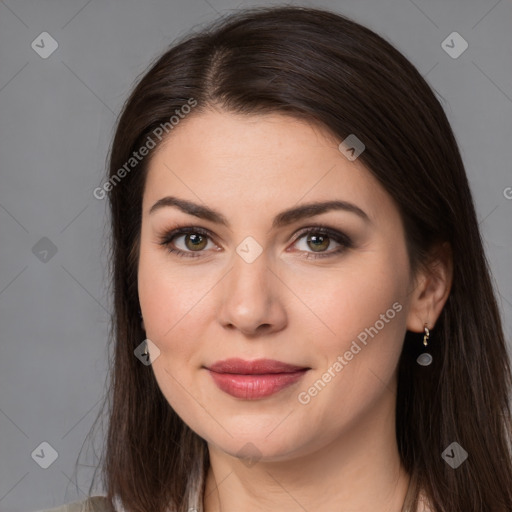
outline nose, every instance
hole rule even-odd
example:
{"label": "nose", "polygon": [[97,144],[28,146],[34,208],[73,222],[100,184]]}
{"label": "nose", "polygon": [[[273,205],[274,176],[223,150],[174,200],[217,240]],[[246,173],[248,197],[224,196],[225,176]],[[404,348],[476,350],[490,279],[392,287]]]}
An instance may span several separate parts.
{"label": "nose", "polygon": [[218,318],[223,327],[230,330],[237,329],[249,338],[280,331],[286,326],[287,318],[286,310],[283,303],[284,285],[276,274],[269,266],[269,261],[265,249],[255,260],[249,263],[236,253],[233,258],[233,266],[223,281],[219,290],[221,305],[218,314]]}

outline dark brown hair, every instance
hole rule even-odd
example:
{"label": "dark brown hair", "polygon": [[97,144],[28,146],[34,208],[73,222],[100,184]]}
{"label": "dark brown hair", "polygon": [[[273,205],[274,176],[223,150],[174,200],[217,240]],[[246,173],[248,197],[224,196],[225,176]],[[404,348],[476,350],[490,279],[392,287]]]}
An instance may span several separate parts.
{"label": "dark brown hair", "polygon": [[[440,102],[415,67],[383,37],[341,15],[318,9],[286,6],[245,10],[223,17],[207,27],[185,36],[159,57],[139,80],[122,110],[111,149],[108,179],[112,179],[150,135],[189,100],[198,101],[190,117],[213,105],[227,112],[246,114],[283,113],[321,125],[341,141],[353,133],[367,146],[359,158],[395,201],[404,222],[408,252],[413,270],[428,263],[429,250],[437,243],[449,241],[453,257],[453,282],[449,297],[431,334],[429,348],[435,362],[426,368],[415,363],[421,347],[420,335],[407,331],[399,364],[396,415],[396,432],[401,460],[437,512],[512,510],[511,413],[510,408],[511,372],[501,321],[479,230],[474,204],[458,146]],[[188,427],[172,409],[158,387],[151,366],[143,366],[133,352],[146,336],[140,325],[137,278],[142,197],[149,160],[154,149],[109,189],[112,234],[110,258],[114,304],[111,335],[113,346],[109,393],[105,402],[109,414],[102,476],[110,500],[118,496],[127,512],[163,512],[168,505],[178,512],[187,511],[186,495],[189,476],[198,467],[206,473],[209,462],[206,442]],[[455,470],[440,455],[455,440],[470,454],[467,460]]]}

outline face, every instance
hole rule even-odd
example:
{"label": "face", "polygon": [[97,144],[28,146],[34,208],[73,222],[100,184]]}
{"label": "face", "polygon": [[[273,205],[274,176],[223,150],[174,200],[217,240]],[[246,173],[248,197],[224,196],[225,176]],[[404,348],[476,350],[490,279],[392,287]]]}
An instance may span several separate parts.
{"label": "face", "polygon": [[[397,208],[388,194],[358,159],[350,161],[338,148],[340,141],[321,128],[284,115],[245,116],[210,110],[184,120],[151,159],[144,193],[138,280],[139,297],[148,339],[159,349],[159,356],[150,343],[152,368],[163,395],[184,422],[211,445],[233,455],[249,449],[268,460],[283,460],[320,449],[356,427],[378,410],[392,414],[396,369],[404,338],[411,286],[403,227]],[[252,367],[259,375],[249,375],[248,368],[215,367],[219,372],[210,370],[215,363],[236,357],[247,362],[263,359],[279,361],[294,367]],[[309,204],[339,201],[337,208],[302,209]],[[159,201],[168,196],[182,201],[180,208],[175,200]]]}

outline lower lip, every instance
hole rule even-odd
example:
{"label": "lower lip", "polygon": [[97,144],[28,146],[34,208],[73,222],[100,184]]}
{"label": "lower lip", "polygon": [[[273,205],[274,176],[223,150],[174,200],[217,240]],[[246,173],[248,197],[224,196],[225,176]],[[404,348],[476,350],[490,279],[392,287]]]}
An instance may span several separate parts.
{"label": "lower lip", "polygon": [[252,400],[266,397],[278,392],[300,380],[308,370],[306,369],[297,372],[268,374],[248,375],[220,373],[208,370],[217,386],[223,391],[237,398]]}

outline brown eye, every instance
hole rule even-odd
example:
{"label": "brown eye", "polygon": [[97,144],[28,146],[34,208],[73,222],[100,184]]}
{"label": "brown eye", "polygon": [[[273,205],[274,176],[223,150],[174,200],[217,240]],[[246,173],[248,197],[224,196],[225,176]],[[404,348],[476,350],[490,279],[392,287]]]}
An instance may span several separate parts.
{"label": "brown eye", "polygon": [[200,234],[193,233],[184,235],[184,243],[187,248],[193,251],[198,251],[203,249],[207,244],[207,238]]}
{"label": "brown eye", "polygon": [[[334,256],[340,254],[346,250],[353,247],[352,240],[345,234],[327,227],[317,226],[319,227],[308,228],[300,232],[296,238],[295,243],[300,252],[304,253],[304,258],[309,259],[315,259]],[[337,244],[333,250],[326,250],[333,244]]]}
{"label": "brown eye", "polygon": [[306,239],[306,242],[310,248],[316,252],[321,252],[329,247],[330,242],[330,238],[325,235],[309,234]]}
{"label": "brown eye", "polygon": [[210,236],[207,231],[200,228],[190,227],[174,229],[162,237],[159,243],[166,248],[169,253],[173,253],[185,257],[199,257],[203,251],[207,247]]}

